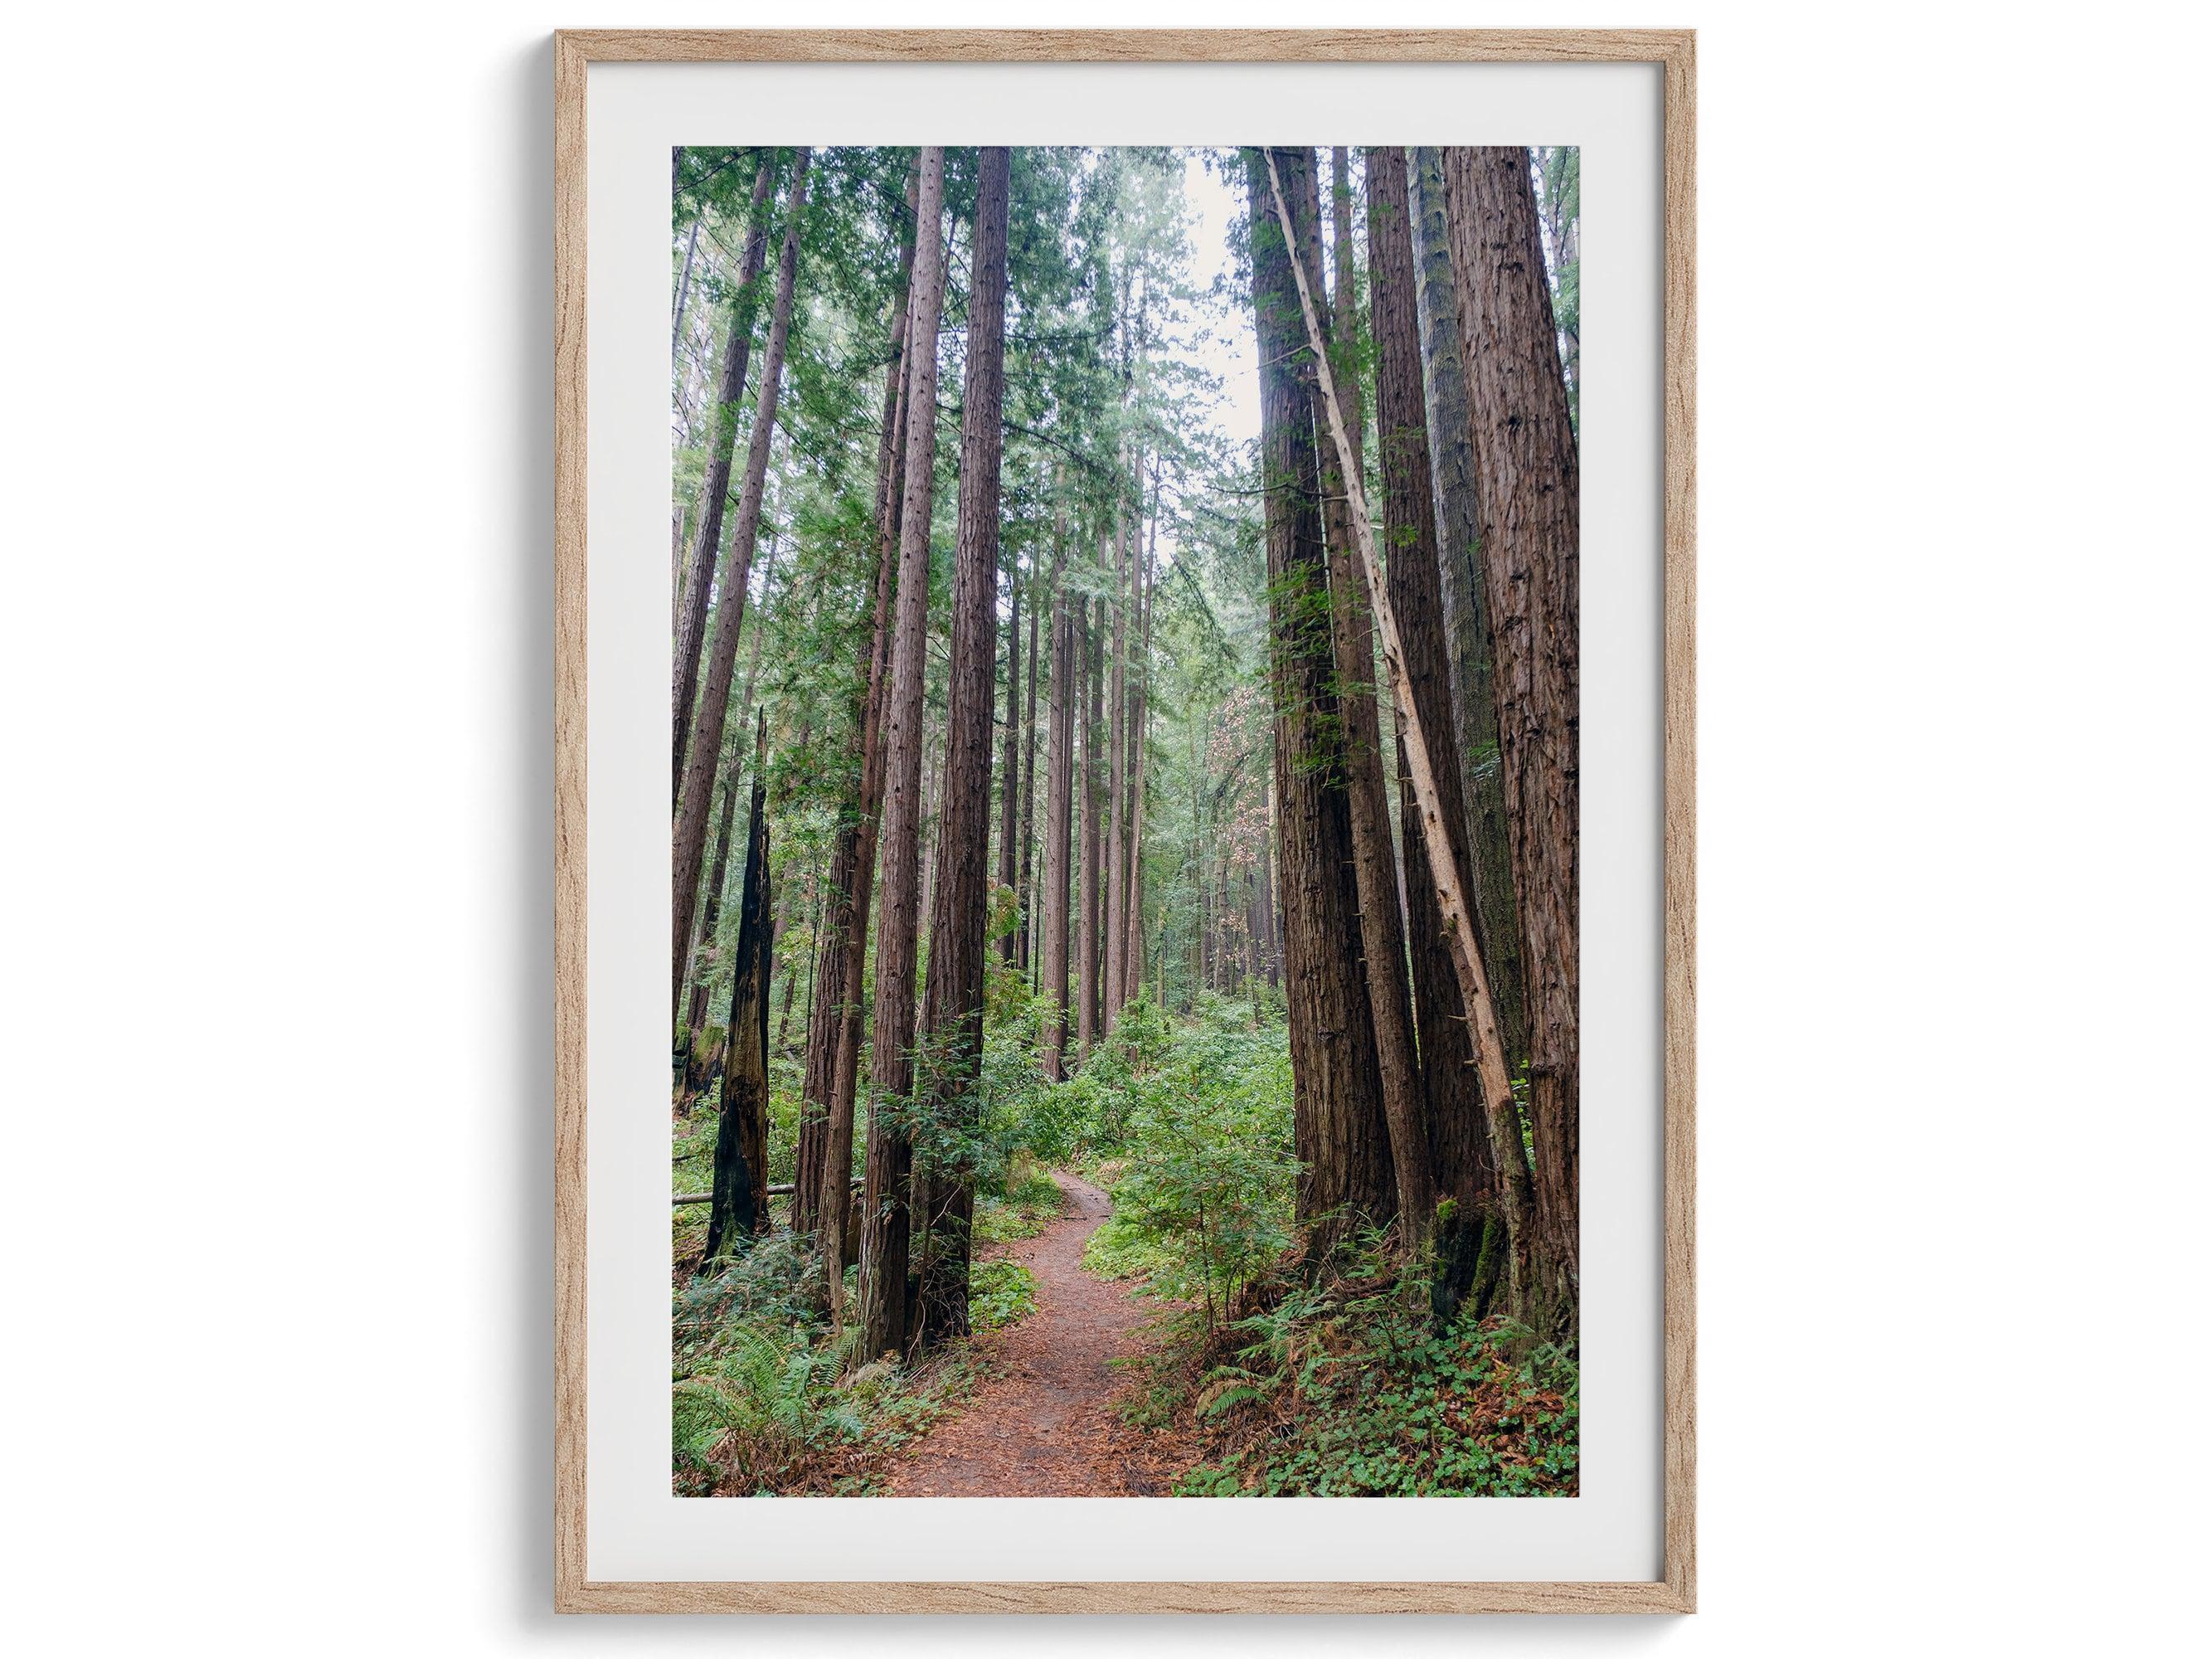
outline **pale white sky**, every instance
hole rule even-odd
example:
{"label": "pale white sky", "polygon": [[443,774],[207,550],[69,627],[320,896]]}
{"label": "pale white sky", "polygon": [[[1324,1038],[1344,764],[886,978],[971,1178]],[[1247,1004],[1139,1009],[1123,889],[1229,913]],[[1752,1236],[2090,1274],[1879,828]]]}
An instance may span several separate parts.
{"label": "pale white sky", "polygon": [[[1256,347],[1248,313],[1233,310],[1209,319],[1212,326],[1192,346],[1196,360],[1222,380],[1222,396],[1214,413],[1214,422],[1241,449],[1256,441],[1260,433]],[[1193,282],[1201,289],[1231,270],[1227,229],[1246,212],[1243,192],[1209,169],[1203,155],[1194,150],[1185,156],[1184,195],[1192,211]]]}

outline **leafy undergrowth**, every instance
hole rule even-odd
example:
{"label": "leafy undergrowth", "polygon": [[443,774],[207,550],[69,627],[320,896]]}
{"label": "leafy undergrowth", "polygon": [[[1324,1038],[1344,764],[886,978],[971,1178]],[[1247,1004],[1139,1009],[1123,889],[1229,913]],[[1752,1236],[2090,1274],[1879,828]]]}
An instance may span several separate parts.
{"label": "leafy undergrowth", "polygon": [[1193,1435],[1200,1456],[1175,1488],[1182,1496],[1574,1496],[1578,1487],[1578,1376],[1574,1358],[1501,1318],[1434,1328],[1420,1274],[1361,1275],[1358,1263],[1310,1283],[1289,1275],[1257,1283],[1240,1300],[1241,1317],[1210,1331],[1196,1310],[1149,1362],[1146,1382],[1127,1407],[1133,1423]]}
{"label": "leafy undergrowth", "polygon": [[[900,1450],[961,1407],[988,1370],[988,1351],[964,1340],[950,1343],[912,1365],[859,1361],[857,1329],[832,1332],[821,1297],[821,1262],[803,1240],[780,1228],[709,1273],[692,1272],[703,1241],[704,1206],[695,1219],[678,1219],[673,1303],[672,1479],[678,1496],[866,1495],[880,1491]],[[1009,1179],[1006,1193],[980,1197],[976,1221],[977,1243],[1032,1236],[1060,1213],[1066,1200],[1048,1174],[1031,1169]],[[971,1272],[969,1314],[976,1333],[1004,1329],[1035,1311],[1036,1281],[1026,1267],[1011,1260],[980,1261]],[[857,1275],[848,1271],[847,1305],[854,1306]]]}

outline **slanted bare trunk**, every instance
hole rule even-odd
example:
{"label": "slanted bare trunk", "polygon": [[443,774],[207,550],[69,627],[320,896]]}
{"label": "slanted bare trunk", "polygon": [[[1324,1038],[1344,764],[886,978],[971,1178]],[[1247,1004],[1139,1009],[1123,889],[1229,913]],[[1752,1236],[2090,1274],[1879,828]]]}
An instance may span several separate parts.
{"label": "slanted bare trunk", "polygon": [[720,555],[722,532],[765,252],[775,166],[772,153],[765,155],[757,173],[738,290],[732,304],[699,507],[693,550],[684,577],[672,664],[672,814],[680,798],[693,728],[697,678]]}
{"label": "slanted bare trunk", "polygon": [[[1362,482],[1327,349],[1326,338],[1304,265],[1293,263],[1292,273],[1309,342],[1312,344],[1326,422],[1344,471],[1350,522],[1381,627],[1383,651],[1435,886],[1474,1042],[1486,1110],[1495,1117],[1510,1114],[1513,1103],[1501,1039],[1456,861],[1450,855],[1436,792],[1432,751],[1407,691],[1403,649],[1395,615],[1382,588],[1382,572]],[[1276,214],[1287,235],[1294,216],[1272,160],[1268,166]],[[1520,1224],[1527,1207],[1509,1202],[1509,1225],[1516,1250],[1523,1248],[1530,1231]]]}
{"label": "slanted bare trunk", "polygon": [[765,811],[765,715],[758,722],[749,817],[748,851],[735,955],[727,1054],[723,1073],[714,1159],[713,1188],[705,1254],[709,1263],[727,1249],[733,1251],[768,1224],[766,1130],[768,1106],[767,1045],[770,966],[769,832]]}
{"label": "slanted bare trunk", "polygon": [[998,562],[1004,347],[1011,151],[986,146],[980,150],[969,291],[944,779],[921,1047],[927,1071],[918,1091],[943,1148],[927,1167],[928,1207],[921,1222],[925,1257],[920,1267],[919,1328],[908,1339],[916,1347],[966,1334],[981,1048],[989,887],[985,872],[989,839],[995,600]]}
{"label": "slanted bare trunk", "polygon": [[1521,147],[1473,147],[1444,151],[1449,234],[1469,381],[1470,424],[1484,512],[1483,566],[1496,651],[1495,690],[1529,1012],[1529,1130],[1534,1150],[1536,1231],[1532,1297],[1545,1323],[1571,1324],[1578,1295],[1578,717],[1579,465],[1540,243],[1528,155]]}
{"label": "slanted bare trunk", "polygon": [[[1332,351],[1350,448],[1345,454],[1330,443],[1320,446],[1319,471],[1328,558],[1332,630],[1359,927],[1402,1242],[1411,1252],[1424,1248],[1433,1206],[1395,864],[1374,691],[1371,601],[1350,523],[1346,472],[1362,473],[1358,325],[1347,151],[1339,146],[1332,155],[1334,275]],[[1322,291],[1317,199],[1310,204],[1316,225],[1299,249],[1311,289]],[[1316,428],[1327,429],[1318,382],[1310,385]]]}
{"label": "slanted bare trunk", "polygon": [[1415,270],[1415,292],[1437,554],[1438,588],[1474,867],[1472,894],[1478,928],[1510,1064],[1517,1066],[1528,1054],[1526,997],[1493,685],[1493,651],[1480,553],[1481,512],[1468,410],[1467,375],[1460,334],[1459,302],[1447,240],[1441,149],[1425,148],[1410,151],[1407,212]]}
{"label": "slanted bare trunk", "polygon": [[924,674],[936,407],[937,346],[944,287],[942,226],[944,149],[933,145],[921,149],[910,329],[910,386],[905,439],[906,478],[902,513],[899,576],[888,694],[884,705],[883,915],[878,927],[866,1176],[861,1227],[861,1316],[863,1352],[871,1355],[903,1352],[907,1345],[912,1137],[902,1116],[911,1101],[919,924],[918,892]]}
{"label": "slanted bare trunk", "polygon": [[[1294,1096],[1294,1151],[1302,1165],[1296,1213],[1326,1242],[1325,1221],[1347,1215],[1388,1215],[1395,1200],[1367,987],[1346,940],[1358,937],[1358,908],[1331,627],[1312,408],[1300,361],[1309,355],[1290,250],[1293,245],[1270,205],[1270,151],[1246,150],[1262,424],[1262,481],[1269,586],[1271,689],[1276,721],[1274,758]],[[1304,240],[1313,238],[1313,157],[1310,149],[1273,151],[1286,177],[1304,185],[1292,193],[1307,218]]]}
{"label": "slanted bare trunk", "polygon": [[696,909],[714,769],[720,750],[762,506],[789,325],[805,198],[809,151],[797,152],[775,304],[738,520],[717,585],[720,590],[713,646],[693,739],[684,766],[674,840],[674,908],[672,936],[672,1006],[679,989]]}

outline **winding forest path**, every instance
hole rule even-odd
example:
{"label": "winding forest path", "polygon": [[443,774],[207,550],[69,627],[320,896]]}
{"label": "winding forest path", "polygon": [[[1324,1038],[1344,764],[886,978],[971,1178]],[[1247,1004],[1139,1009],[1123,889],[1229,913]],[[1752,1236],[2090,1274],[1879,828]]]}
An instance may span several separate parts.
{"label": "winding forest path", "polygon": [[924,1437],[891,1474],[890,1496],[1156,1496],[1167,1494],[1182,1464],[1169,1444],[1123,1422],[1115,1402],[1125,1382],[1109,1362],[1140,1351],[1146,1317],[1124,1285],[1091,1275],[1081,1266],[1085,1243],[1111,1212],[1106,1193],[1063,1171],[1052,1175],[1071,1202],[1073,1212],[1005,1253],[1028,1267],[1036,1279],[1036,1310],[995,1340],[994,1374],[960,1414]]}

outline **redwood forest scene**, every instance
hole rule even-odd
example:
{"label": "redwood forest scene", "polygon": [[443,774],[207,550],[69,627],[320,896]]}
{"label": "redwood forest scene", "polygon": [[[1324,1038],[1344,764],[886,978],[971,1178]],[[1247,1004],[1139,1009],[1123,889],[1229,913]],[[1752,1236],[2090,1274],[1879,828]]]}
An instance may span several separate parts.
{"label": "redwood forest scene", "polygon": [[678,148],[672,162],[672,1482],[680,1496],[1572,1496],[1579,1491],[1579,154],[1571,147],[954,148]]}

